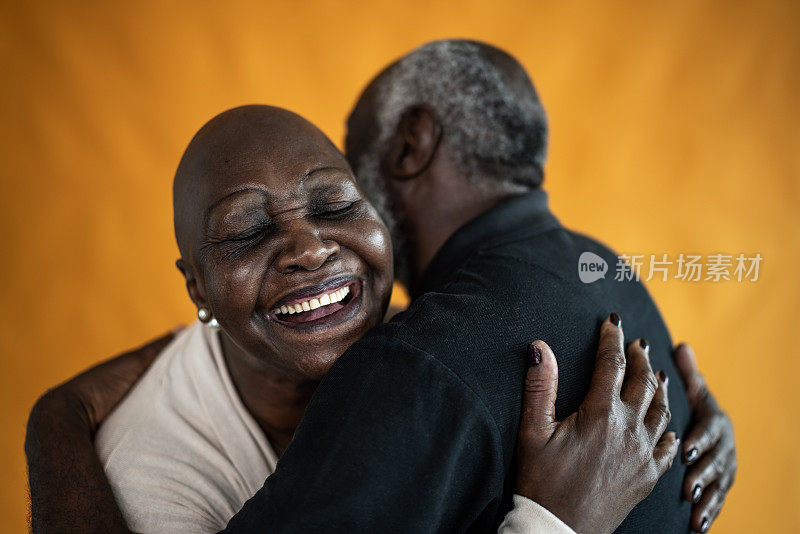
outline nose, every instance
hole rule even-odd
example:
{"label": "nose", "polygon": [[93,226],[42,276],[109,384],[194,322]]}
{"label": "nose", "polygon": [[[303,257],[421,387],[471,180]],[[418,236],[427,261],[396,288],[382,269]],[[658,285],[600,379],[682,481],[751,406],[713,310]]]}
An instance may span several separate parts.
{"label": "nose", "polygon": [[336,257],[340,249],[339,244],[332,240],[324,240],[320,238],[317,228],[305,221],[294,221],[290,228],[286,228],[287,240],[285,246],[275,260],[275,267],[280,272],[286,274],[299,270],[313,271],[320,267],[327,261]]}

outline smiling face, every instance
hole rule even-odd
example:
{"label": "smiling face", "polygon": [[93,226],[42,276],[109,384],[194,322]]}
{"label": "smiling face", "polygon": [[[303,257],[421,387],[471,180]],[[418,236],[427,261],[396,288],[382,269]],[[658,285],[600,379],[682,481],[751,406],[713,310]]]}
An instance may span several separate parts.
{"label": "smiling face", "polygon": [[187,287],[197,306],[208,308],[235,345],[256,360],[292,376],[320,379],[335,360],[371,327],[381,322],[392,286],[391,247],[386,228],[356,184],[347,161],[323,133],[302,118],[287,111],[266,106],[248,106],[231,110],[214,118],[198,132],[183,157],[175,180],[175,227],[183,259],[179,264],[187,279]]}

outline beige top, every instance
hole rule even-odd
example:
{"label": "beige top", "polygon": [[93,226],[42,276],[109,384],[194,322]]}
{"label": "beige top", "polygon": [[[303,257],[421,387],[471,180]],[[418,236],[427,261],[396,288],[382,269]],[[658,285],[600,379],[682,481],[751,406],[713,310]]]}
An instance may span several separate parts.
{"label": "beige top", "polygon": [[216,333],[198,321],[179,333],[101,426],[96,438],[95,446],[128,525],[135,532],[216,532],[224,528],[229,520],[253,494],[257,492],[276,467],[277,457],[263,432],[244,406],[228,373]]}

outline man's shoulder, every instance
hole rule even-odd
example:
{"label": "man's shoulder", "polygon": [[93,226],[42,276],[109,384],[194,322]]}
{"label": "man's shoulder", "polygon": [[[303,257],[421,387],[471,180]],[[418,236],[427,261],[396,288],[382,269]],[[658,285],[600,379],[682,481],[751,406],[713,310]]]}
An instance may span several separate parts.
{"label": "man's shoulder", "polygon": [[600,257],[613,268],[618,255],[611,248],[593,237],[559,226],[545,232],[537,233],[522,232],[502,237],[478,249],[462,267],[469,269],[495,269],[498,265],[494,263],[499,259],[512,260],[504,264],[510,269],[523,272],[529,267],[533,267],[559,278],[565,283],[571,284],[577,281],[578,263],[581,255],[588,252]]}
{"label": "man's shoulder", "polygon": [[[415,375],[436,376],[440,379],[451,380],[458,384],[459,378],[441,359],[437,347],[425,342],[425,338],[415,331],[419,318],[410,319],[408,309],[397,315],[392,321],[376,326],[347,350],[335,363],[331,370],[338,373],[347,367],[350,380],[366,379],[371,375],[397,371],[397,380],[416,380]],[[428,308],[421,315],[428,314]]]}
{"label": "man's shoulder", "polygon": [[[452,412],[450,416],[484,421],[496,430],[491,407],[486,402],[482,391],[475,387],[474,377],[453,363],[460,349],[453,345],[449,351],[445,347],[452,332],[442,330],[441,335],[445,342],[436,344],[429,343],[430,330],[422,331],[414,328],[415,321],[400,318],[377,326],[355,343],[337,360],[323,379],[317,391],[335,390],[339,404],[367,402],[391,405],[395,402],[399,402],[409,409],[424,409],[446,397],[449,401],[440,405],[440,410]],[[469,360],[468,355],[464,354],[462,359]]]}
{"label": "man's shoulder", "polygon": [[[600,310],[625,303],[626,307],[644,313],[657,308],[646,288],[637,277],[618,278],[616,272],[622,268],[621,257],[615,250],[593,237],[562,227],[558,227],[546,232],[533,235],[512,236],[480,249],[463,265],[458,277],[462,280],[476,278],[492,284],[493,291],[507,287],[518,293],[529,292],[518,297],[524,300],[532,299],[557,306],[562,309],[567,306],[580,306],[590,303]],[[530,291],[536,291],[536,297],[531,296]]]}

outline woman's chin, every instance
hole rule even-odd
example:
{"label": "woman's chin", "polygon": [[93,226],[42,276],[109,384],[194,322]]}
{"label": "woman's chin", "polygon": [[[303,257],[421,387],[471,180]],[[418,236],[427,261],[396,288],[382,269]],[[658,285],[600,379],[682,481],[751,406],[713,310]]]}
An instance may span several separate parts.
{"label": "woman's chin", "polygon": [[349,347],[363,336],[375,323],[371,321],[363,320],[359,322],[359,327],[349,331],[347,336],[326,339],[316,343],[310,343],[301,348],[290,351],[294,356],[292,360],[294,364],[301,368],[305,374],[317,380],[321,379],[330,369],[337,360],[346,352]]}
{"label": "woman's chin", "polygon": [[302,373],[310,379],[316,381],[321,381],[341,355],[340,353],[335,355],[332,355],[321,358],[315,358],[311,361],[304,362]]}

